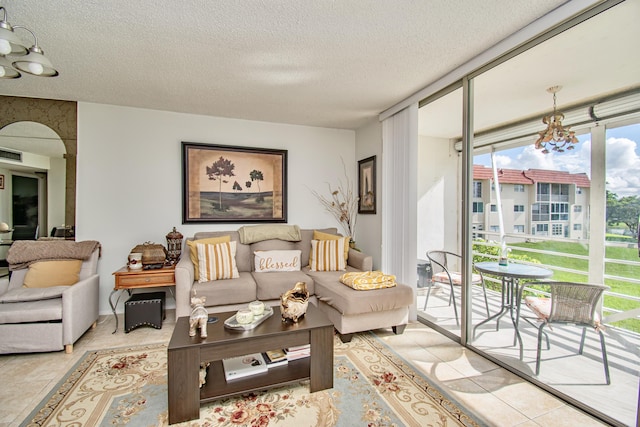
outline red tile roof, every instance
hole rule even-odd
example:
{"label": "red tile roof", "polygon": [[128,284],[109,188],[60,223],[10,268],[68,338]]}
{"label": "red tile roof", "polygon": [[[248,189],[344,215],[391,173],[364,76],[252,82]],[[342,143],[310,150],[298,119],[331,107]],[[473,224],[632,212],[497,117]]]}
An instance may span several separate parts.
{"label": "red tile roof", "polygon": [[[527,178],[521,170],[500,168],[502,169],[498,169],[498,179],[500,183],[507,184],[526,184],[530,185],[534,183],[531,179]],[[493,173],[492,169],[481,165],[474,165],[473,176],[474,179],[483,180],[488,179],[493,181]]]}
{"label": "red tile roof", "polygon": [[[514,169],[501,169],[498,169],[498,179],[500,183],[511,184],[534,184],[538,182],[547,183],[574,184],[579,187],[590,188],[590,181],[588,177],[585,173],[573,174],[563,171],[558,171],[534,169],[529,169],[525,171]],[[473,165],[473,178],[477,180],[493,180],[493,169],[482,165]]]}
{"label": "red tile roof", "polygon": [[585,173],[572,174],[568,172],[536,169],[529,169],[523,173],[534,182],[568,184],[574,184],[579,187],[590,188],[590,180]]}
{"label": "red tile roof", "polygon": [[482,165],[473,165],[473,178],[477,180],[479,180],[492,179],[493,175],[492,170],[491,168],[488,168]]}

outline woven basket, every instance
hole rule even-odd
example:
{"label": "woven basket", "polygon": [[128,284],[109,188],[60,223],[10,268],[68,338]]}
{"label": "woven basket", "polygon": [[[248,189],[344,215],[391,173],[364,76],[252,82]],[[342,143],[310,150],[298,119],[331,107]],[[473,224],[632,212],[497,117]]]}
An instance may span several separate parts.
{"label": "woven basket", "polygon": [[152,265],[164,265],[167,256],[167,252],[165,247],[160,244],[156,244],[149,242],[144,242],[146,243],[135,246],[130,252],[137,252],[142,253],[142,262],[143,266]]}

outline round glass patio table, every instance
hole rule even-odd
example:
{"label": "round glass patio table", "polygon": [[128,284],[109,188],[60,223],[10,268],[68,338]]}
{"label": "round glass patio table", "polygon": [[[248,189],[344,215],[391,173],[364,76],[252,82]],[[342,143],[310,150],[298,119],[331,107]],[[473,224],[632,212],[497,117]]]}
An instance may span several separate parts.
{"label": "round glass patio table", "polygon": [[476,329],[480,326],[495,319],[496,321],[496,332],[499,328],[500,318],[509,312],[514,328],[514,345],[516,345],[516,340],[520,347],[520,360],[523,356],[523,346],[521,337],[518,328],[518,322],[515,311],[517,309],[518,297],[518,285],[520,279],[542,279],[551,277],[554,271],[541,267],[532,265],[509,263],[505,266],[501,265],[497,262],[480,262],[474,264],[475,269],[485,274],[501,277],[502,286],[501,293],[502,295],[501,308],[499,312],[476,325],[473,329],[473,335],[475,339]]}

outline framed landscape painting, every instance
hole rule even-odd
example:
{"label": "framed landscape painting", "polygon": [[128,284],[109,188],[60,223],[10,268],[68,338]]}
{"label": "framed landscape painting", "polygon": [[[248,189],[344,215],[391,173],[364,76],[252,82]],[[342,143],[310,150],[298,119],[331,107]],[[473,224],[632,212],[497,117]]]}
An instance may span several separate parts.
{"label": "framed landscape painting", "polygon": [[287,150],[266,149],[182,142],[183,180],[183,223],[252,222],[287,222]]}
{"label": "framed landscape painting", "polygon": [[376,214],[376,155],[368,158],[358,161],[358,194],[359,198],[358,205],[358,214]]}

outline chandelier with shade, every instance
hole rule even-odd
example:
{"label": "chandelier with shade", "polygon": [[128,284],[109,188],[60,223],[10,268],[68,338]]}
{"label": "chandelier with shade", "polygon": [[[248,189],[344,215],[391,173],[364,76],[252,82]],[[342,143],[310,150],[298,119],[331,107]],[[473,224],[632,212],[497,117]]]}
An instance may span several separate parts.
{"label": "chandelier with shade", "polygon": [[[13,79],[21,77],[21,73],[25,73],[37,76],[46,77],[54,77],[59,74],[38,44],[38,40],[34,32],[24,26],[11,26],[7,21],[7,16],[6,9],[0,5],[0,11],[2,14],[0,20],[0,79]],[[32,47],[16,35],[15,30],[19,29],[24,30],[31,34],[34,40]],[[16,57],[10,59],[9,60],[8,56]]]}
{"label": "chandelier with shade", "polygon": [[535,143],[535,149],[542,149],[542,153],[547,154],[551,151],[560,152],[574,149],[573,145],[579,142],[575,135],[575,132],[570,130],[569,126],[563,126],[562,121],[565,115],[561,112],[557,111],[556,104],[556,93],[560,91],[563,86],[554,86],[547,89],[548,92],[553,94],[553,114],[542,117],[542,122],[548,126],[542,131],[538,132],[539,136]]}

